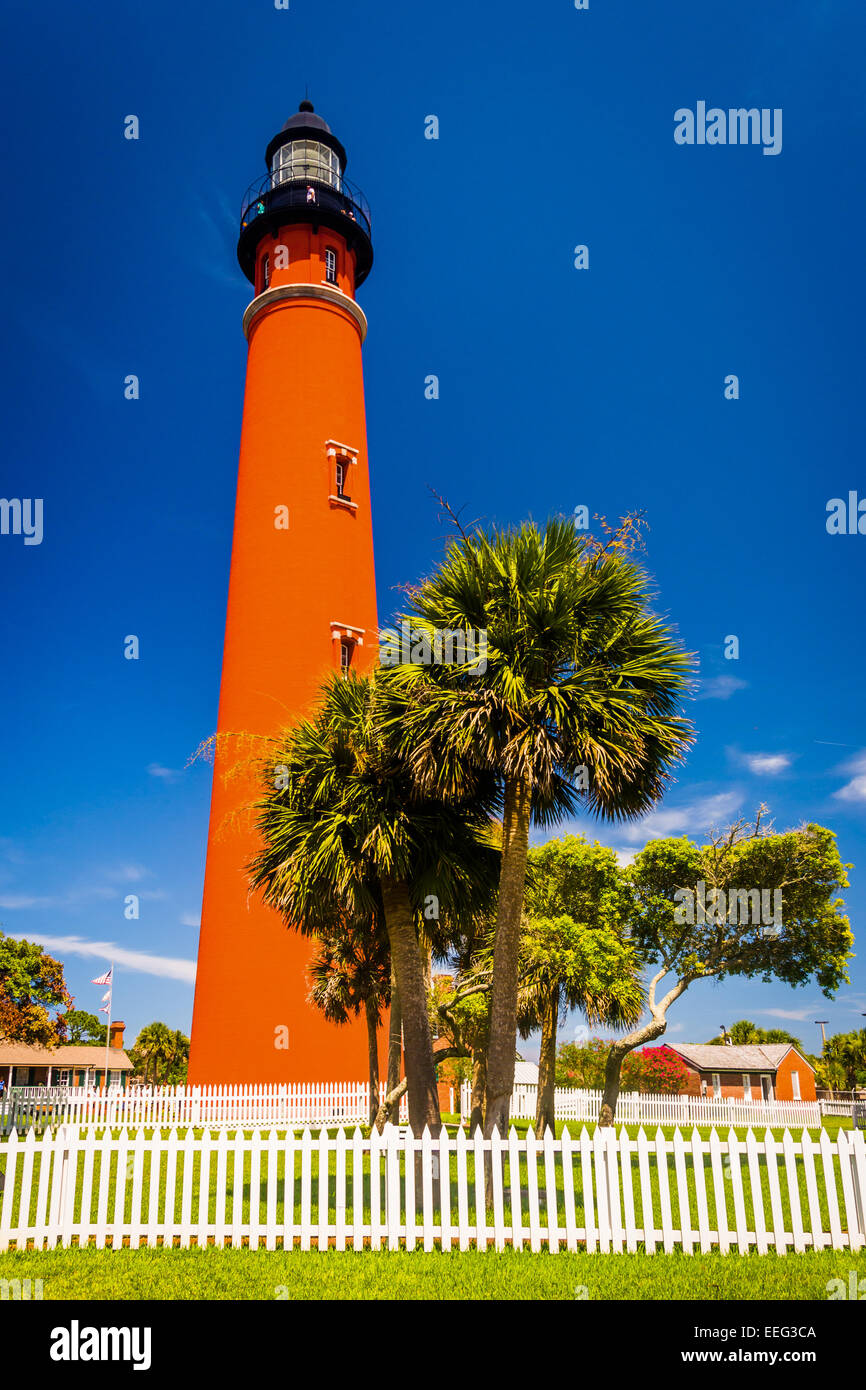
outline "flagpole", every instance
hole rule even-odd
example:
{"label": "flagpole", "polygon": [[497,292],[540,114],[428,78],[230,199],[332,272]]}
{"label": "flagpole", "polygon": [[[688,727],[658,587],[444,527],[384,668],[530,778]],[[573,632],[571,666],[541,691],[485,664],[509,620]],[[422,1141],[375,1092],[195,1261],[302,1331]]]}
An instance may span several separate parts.
{"label": "flagpole", "polygon": [[105,1067],[104,1086],[106,1096],[109,1088],[109,1066],[110,1029],[112,1018],[113,994],[113,987],[114,979],[113,974],[114,966],[114,962],[111,962],[110,973],[111,982],[109,994],[108,1009],[108,1018],[106,1036]]}

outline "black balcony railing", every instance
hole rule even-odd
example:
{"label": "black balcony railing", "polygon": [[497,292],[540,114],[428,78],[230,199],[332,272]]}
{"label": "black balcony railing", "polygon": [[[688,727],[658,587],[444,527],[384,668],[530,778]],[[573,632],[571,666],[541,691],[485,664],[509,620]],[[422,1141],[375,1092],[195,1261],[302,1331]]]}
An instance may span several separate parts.
{"label": "black balcony railing", "polygon": [[369,206],[361,190],[342,177],[335,184],[318,164],[306,168],[295,164],[274,173],[267,174],[249,187],[242,200],[240,219],[241,233],[260,216],[285,208],[314,206],[330,213],[339,213],[356,223],[367,237],[371,239],[371,224]]}

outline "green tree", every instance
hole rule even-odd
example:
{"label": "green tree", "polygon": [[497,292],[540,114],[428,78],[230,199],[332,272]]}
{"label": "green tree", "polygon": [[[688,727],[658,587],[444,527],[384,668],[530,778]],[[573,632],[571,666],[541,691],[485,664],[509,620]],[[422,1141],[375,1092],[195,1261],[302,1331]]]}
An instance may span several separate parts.
{"label": "green tree", "polygon": [[0,1037],[6,1041],[53,1048],[66,1040],[65,1014],[73,1002],[64,981],[62,964],[45,953],[41,945],[25,940],[17,940],[0,933]]}
{"label": "green tree", "polygon": [[169,1030],[169,1038],[167,1046],[167,1054],[164,1061],[160,1079],[162,1085],[185,1085],[187,1081],[190,1046],[190,1039],[179,1030]]}
{"label": "green tree", "polygon": [[341,1026],[363,1011],[367,1029],[370,1112],[369,1121],[373,1126],[379,1111],[379,1082],[378,1033],[382,1009],[389,1005],[391,988],[391,963],[387,940],[373,922],[350,923],[342,922],[336,932],[324,940],[310,967],[312,982],[310,999],[329,1021]]}
{"label": "green tree", "polygon": [[780,1029],[762,1029],[749,1020],[739,1020],[732,1025],[725,1036],[720,1035],[709,1040],[709,1045],[725,1045],[728,1038],[734,1045],[763,1044],[781,1044],[786,1043],[794,1046],[801,1054],[805,1055],[803,1044],[801,1040],[786,1030]]}
{"label": "green tree", "polygon": [[68,1041],[73,1044],[97,1044],[105,1045],[107,1038],[107,1024],[101,1023],[96,1014],[82,1010],[71,1010],[62,1017],[68,1033]]}
{"label": "green tree", "polygon": [[425,957],[419,941],[419,927],[448,929],[450,918],[482,908],[491,894],[499,856],[484,840],[492,797],[453,798],[449,803],[419,787],[396,748],[381,707],[383,698],[377,678],[336,677],[324,688],[315,715],[277,740],[262,777],[263,796],[257,812],[262,849],[250,867],[251,885],[292,926],[305,934],[332,934],[340,922],[360,918],[382,922],[394,966],[402,1014],[410,1125],[419,1135],[427,1125],[438,1134],[441,1124],[427,1004]]}
{"label": "green tree", "polygon": [[828,1038],[818,1068],[819,1082],[833,1090],[852,1090],[866,1086],[866,1029],[836,1034]]}
{"label": "green tree", "polygon": [[137,1036],[131,1054],[136,1074],[140,1074],[145,1084],[155,1086],[160,1085],[176,1054],[177,1040],[167,1025],[161,1022],[153,1022],[142,1029]]}
{"label": "green tree", "polygon": [[628,891],[614,851],[571,834],[529,851],[527,884],[520,946],[518,1019],[522,1036],[541,1027],[536,1122],[536,1133],[555,1128],[557,1029],[569,1010],[578,1010],[590,1024],[615,1028],[634,1025],[642,1012],[643,998],[635,952],[621,925],[628,915]]}
{"label": "green tree", "polygon": [[669,627],[650,611],[648,578],[628,554],[628,536],[620,531],[603,547],[577,532],[571,522],[557,519],[540,528],[530,522],[516,529],[463,534],[451,544],[437,572],[410,594],[410,621],[434,652],[437,633],[457,631],[486,634],[486,656],[467,665],[405,664],[391,672],[409,698],[398,719],[402,746],[422,787],[448,796],[481,768],[498,777],[503,815],[502,853],[495,930],[485,1121],[486,1134],[507,1124],[516,1052],[520,933],[530,824],[545,826],[581,805],[592,813],[617,821],[642,814],[656,802],[693,735],[679,708],[691,663]]}
{"label": "green tree", "polygon": [[[738,977],[780,981],[796,987],[814,979],[828,997],[846,980],[853,939],[837,893],[849,884],[831,831],[813,823],[778,835],[764,827],[762,806],[751,830],[740,820],[701,847],[685,838],[652,840],[636,858],[630,873],[636,900],[630,929],[637,948],[654,969],[648,988],[649,1021],[613,1043],[608,1056],[600,1124],[612,1125],[619,1091],[622,1058],[630,1051],[661,1036],[667,1028],[667,1010],[698,979]],[[756,920],[748,893],[782,892],[782,924]],[[668,975],[674,981],[661,998],[657,993]]]}
{"label": "green tree", "polygon": [[[613,1039],[592,1038],[582,1043],[574,1042],[561,1044],[557,1052],[556,1073],[556,1083],[558,1087],[594,1090],[602,1090],[604,1086],[606,1062]],[[634,1051],[624,1056],[621,1079],[621,1091],[636,1092],[643,1088],[644,1068],[643,1053]]]}

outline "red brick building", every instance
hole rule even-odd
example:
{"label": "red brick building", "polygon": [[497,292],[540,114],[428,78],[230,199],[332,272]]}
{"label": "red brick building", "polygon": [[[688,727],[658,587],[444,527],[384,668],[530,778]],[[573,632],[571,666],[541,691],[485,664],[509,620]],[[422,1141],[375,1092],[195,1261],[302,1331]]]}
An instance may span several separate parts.
{"label": "red brick building", "polygon": [[816,1097],[814,1070],[809,1063],[791,1044],[706,1045],[666,1043],[677,1054],[690,1072],[687,1094],[714,1099],[721,1097],[743,1100],[793,1100],[814,1101]]}

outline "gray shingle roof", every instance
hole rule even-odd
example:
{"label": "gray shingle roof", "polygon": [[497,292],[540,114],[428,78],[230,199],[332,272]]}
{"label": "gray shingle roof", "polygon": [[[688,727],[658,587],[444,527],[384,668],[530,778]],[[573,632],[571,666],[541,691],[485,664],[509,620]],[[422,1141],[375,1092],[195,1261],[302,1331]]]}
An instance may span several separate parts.
{"label": "gray shingle roof", "polygon": [[791,1048],[791,1044],[715,1045],[682,1044],[668,1043],[687,1063],[700,1070],[730,1071],[775,1071]]}

